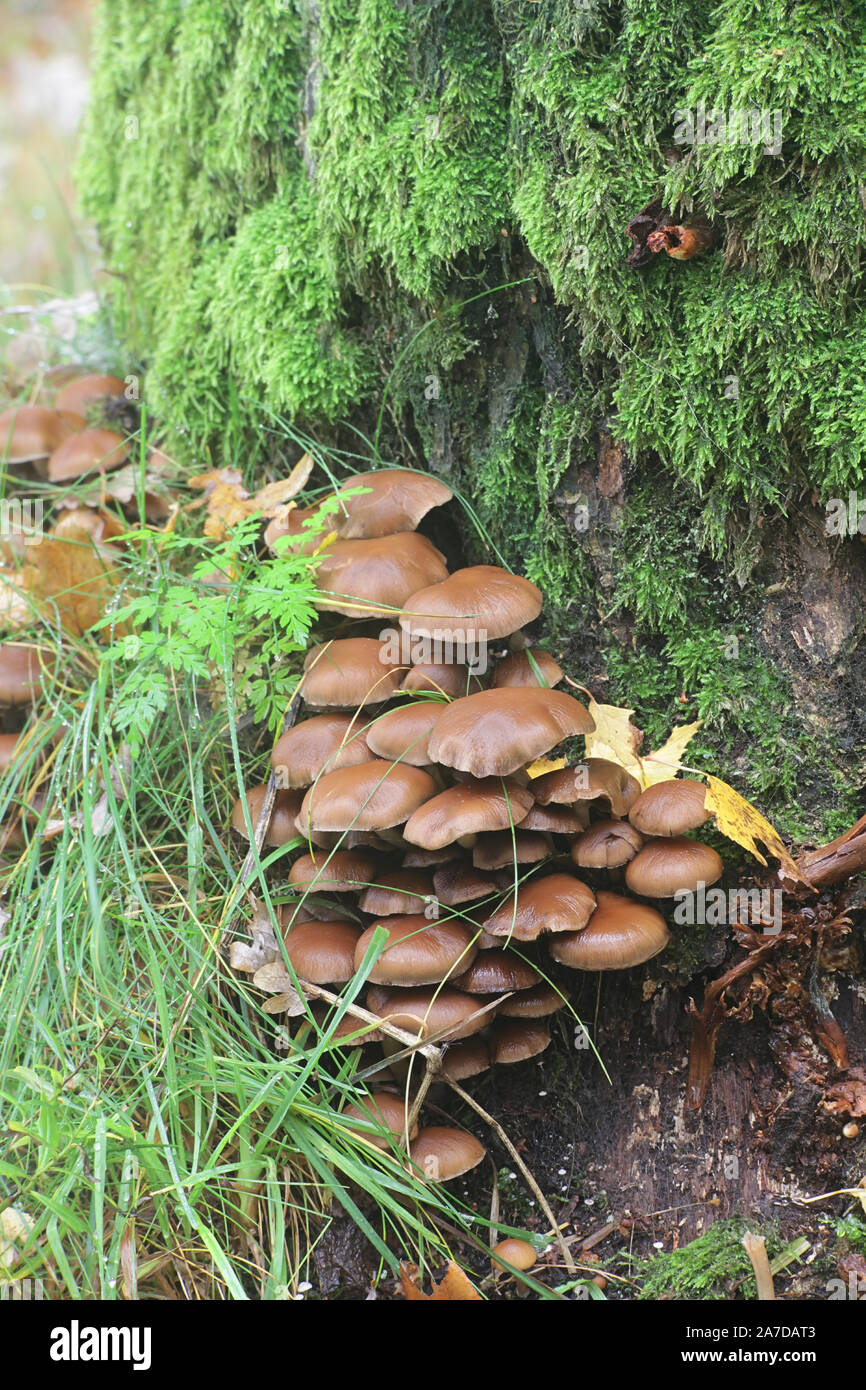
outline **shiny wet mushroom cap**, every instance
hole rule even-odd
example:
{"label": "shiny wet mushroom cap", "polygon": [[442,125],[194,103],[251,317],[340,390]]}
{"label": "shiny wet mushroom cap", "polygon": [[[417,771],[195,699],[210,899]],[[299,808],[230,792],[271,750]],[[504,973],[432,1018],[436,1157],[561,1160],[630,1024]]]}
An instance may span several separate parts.
{"label": "shiny wet mushroom cap", "polygon": [[341,893],[356,892],[364,886],[375,872],[373,855],[358,849],[341,849],[330,851],[320,849],[303,855],[294,862],[289,873],[289,884],[296,888],[306,888],[322,893]]}
{"label": "shiny wet mushroom cap", "polygon": [[117,468],[129,459],[128,441],[115,431],[98,428],[84,430],[67,438],[51,455],[48,467],[48,478],[54,482],[69,481],[92,472],[101,472]]}
{"label": "shiny wet mushroom cap", "polygon": [[527,651],[514,652],[497,662],[493,673],[492,688],[513,687],[555,687],[563,678],[563,672],[554,658],[541,648],[533,648]]}
{"label": "shiny wet mushroom cap", "polygon": [[515,952],[501,949],[480,952],[468,970],[453,979],[454,986],[468,994],[494,994],[531,989],[541,980],[538,972]]}
{"label": "shiny wet mushroom cap", "polygon": [[631,891],[642,896],[658,898],[668,898],[682,892],[695,892],[701,884],[708,886],[720,878],[724,870],[723,861],[716,851],[700,842],[683,837],[661,837],[648,840],[638,854],[625,868],[626,882]]}
{"label": "shiny wet mushroom cap", "polygon": [[583,931],[550,938],[549,949],[553,959],[570,968],[591,971],[628,969],[647,961],[663,950],[670,940],[670,933],[663,917],[655,909],[626,897],[599,890],[597,909]]}
{"label": "shiny wet mushroom cap", "polygon": [[374,882],[370,880],[359,898],[358,907],[362,912],[382,917],[400,915],[424,915],[434,892],[432,874],[422,869],[404,868],[377,871]]}
{"label": "shiny wet mushroom cap", "polygon": [[[274,847],[282,845],[298,837],[296,820],[301,804],[301,792],[283,790],[277,791],[265,843]],[[246,796],[251,824],[254,832],[267,789],[264,785],[247,790]],[[245,838],[249,838],[241,798],[234,803],[231,815],[231,827]]]}
{"label": "shiny wet mushroom cap", "polygon": [[384,759],[399,761],[415,766],[427,766],[431,761],[428,749],[429,736],[447,705],[443,702],[427,699],[401,705],[373,719],[366,729],[365,737],[368,745],[374,754]]}
{"label": "shiny wet mushroom cap", "polygon": [[[566,998],[552,986],[542,982],[530,988],[516,992],[504,1000],[499,1006],[497,1013],[503,1017],[528,1018],[546,1017],[564,1007],[567,1002]],[[554,940],[562,940],[561,936]]]}
{"label": "shiny wet mushroom cap", "polygon": [[[389,1148],[388,1136],[400,1143],[404,1138],[408,1115],[407,1105],[403,1099],[390,1093],[379,1091],[347,1104],[342,1112],[342,1118],[349,1123],[349,1127],[362,1132],[358,1122],[363,1126],[364,1137],[376,1148],[385,1149]],[[386,1135],[369,1133],[368,1125],[386,1131]],[[416,1122],[409,1134],[410,1140],[417,1135],[418,1127]]]}
{"label": "shiny wet mushroom cap", "polygon": [[397,468],[377,470],[354,475],[344,481],[337,490],[339,505],[330,521],[339,536],[345,539],[367,539],[414,531],[429,510],[445,504],[452,499],[453,493],[445,483],[428,474]]}
{"label": "shiny wet mushroom cap", "polygon": [[464,837],[487,831],[502,829],[521,820],[532,804],[532,794],[515,781],[494,777],[479,779],[472,778],[430,798],[408,819],[403,832],[405,840],[426,849],[437,849]]}
{"label": "shiny wet mushroom cap", "polygon": [[314,920],[293,925],[284,937],[286,954],[299,977],[317,985],[343,984],[353,977],[355,969],[355,952],[361,929],[353,923],[341,920],[318,921]]}
{"label": "shiny wet mushroom cap", "polygon": [[414,531],[370,540],[340,540],[324,551],[316,569],[317,608],[358,618],[395,615],[418,586],[440,583],[448,574],[444,558],[428,539]]}
{"label": "shiny wet mushroom cap", "polygon": [[351,709],[368,704],[384,702],[396,692],[405,669],[390,662],[388,644],[372,638],[345,638],[312,647],[305,657],[303,683],[300,689],[307,705]]}
{"label": "shiny wet mushroom cap", "polygon": [[484,691],[455,701],[445,710],[429,740],[429,750],[433,761],[470,773],[477,778],[508,775],[547,753],[566,738],[594,731],[594,723],[585,706],[564,692],[536,688],[505,688]]}
{"label": "shiny wet mushroom cap", "polygon": [[445,1182],[461,1175],[478,1165],[484,1159],[486,1152],[480,1142],[467,1132],[451,1128],[435,1126],[422,1129],[410,1147],[410,1156],[423,1177],[432,1182]]}
{"label": "shiny wet mushroom cap", "polygon": [[50,457],[66,439],[85,428],[86,422],[81,415],[40,406],[21,406],[12,406],[0,415],[0,460],[12,465],[33,461]]}
{"label": "shiny wet mushroom cap", "polygon": [[625,768],[611,760],[600,758],[588,758],[584,762],[543,775],[532,785],[536,799],[540,805],[557,804],[572,805],[578,802],[607,800],[614,816],[625,816],[640,794],[640,784]]}
{"label": "shiny wet mushroom cap", "polygon": [[620,867],[633,859],[644,843],[641,835],[628,821],[618,820],[597,821],[578,836],[571,848],[571,856],[575,863],[581,867],[610,869]]}
{"label": "shiny wet mushroom cap", "polygon": [[418,768],[375,760],[322,774],[304,796],[298,817],[298,827],[304,835],[310,830],[325,831],[374,831],[400,825],[436,792],[436,784],[428,773]]}
{"label": "shiny wet mushroom cap", "polygon": [[38,651],[32,647],[14,643],[1,643],[0,648],[0,706],[31,704],[41,695],[43,679]]}
{"label": "shiny wet mushroom cap", "polygon": [[362,731],[364,723],[358,717],[346,714],[324,714],[302,721],[282,734],[274,746],[271,757],[271,765],[281,788],[307,788],[323,771],[331,771],[369,761],[372,756]]}
{"label": "shiny wet mushroom cap", "polygon": [[452,1080],[459,1082],[480,1074],[489,1069],[491,1062],[488,1045],[483,1037],[472,1037],[448,1046],[442,1061],[442,1073]]}
{"label": "shiny wet mushroom cap", "polygon": [[705,806],[706,787],[703,783],[690,779],[676,779],[660,782],[648,788],[636,799],[629,812],[629,821],[642,833],[648,836],[679,836],[706,823],[711,817]]}
{"label": "shiny wet mushroom cap", "polygon": [[461,861],[453,861],[436,870],[433,877],[434,889],[437,899],[446,906],[454,906],[490,897],[497,892],[498,882],[494,876]]}
{"label": "shiny wet mushroom cap", "polygon": [[374,985],[368,990],[367,1009],[378,1017],[407,1032],[424,1037],[436,1037],[441,1041],[455,1041],[476,1035],[489,1024],[493,1015],[491,1010],[483,1011],[488,999],[473,997],[455,988],[437,986],[426,988],[390,988]]}
{"label": "shiny wet mushroom cap", "polygon": [[470,930],[458,921],[450,920],[428,923],[419,915],[385,917],[372,924],[359,938],[355,954],[355,966],[358,970],[377,930],[385,930],[388,939],[384,950],[374,964],[369,976],[370,982],[396,986],[416,986],[440,983],[450,976],[467,968],[474,959],[476,951]]}
{"label": "shiny wet mushroom cap", "polygon": [[496,1064],[515,1064],[535,1057],[545,1050],[550,1042],[550,1034],[548,1025],[544,1020],[502,1017],[495,1020],[490,1033],[490,1043],[492,1059]]}
{"label": "shiny wet mushroom cap", "polygon": [[524,830],[525,817],[516,831],[506,830],[480,835],[472,849],[473,865],[479,869],[494,870],[514,864],[533,863],[541,861],[552,853],[549,838],[544,834]]}
{"label": "shiny wet mushroom cap", "polygon": [[537,618],[541,611],[542,596],[538,588],[528,580],[495,566],[479,565],[456,571],[441,583],[421,588],[407,599],[400,625],[412,635],[423,635],[434,642],[456,641],[455,632],[467,643],[492,641],[508,636]]}
{"label": "shiny wet mushroom cap", "polygon": [[88,407],[108,398],[123,396],[126,388],[126,383],[117,376],[91,373],[77,377],[63,386],[55,398],[55,405],[58,410],[68,411],[84,416]]}
{"label": "shiny wet mushroom cap", "polygon": [[535,940],[541,933],[579,931],[585,927],[595,909],[596,897],[585,884],[570,874],[554,873],[528,881],[518,888],[516,896],[509,894],[501,907],[484,921],[484,929],[491,935],[523,941]]}
{"label": "shiny wet mushroom cap", "polygon": [[529,1242],[513,1237],[508,1237],[497,1243],[492,1250],[493,1262],[503,1268],[510,1266],[524,1272],[532,1268],[538,1261],[538,1255],[534,1248]]}

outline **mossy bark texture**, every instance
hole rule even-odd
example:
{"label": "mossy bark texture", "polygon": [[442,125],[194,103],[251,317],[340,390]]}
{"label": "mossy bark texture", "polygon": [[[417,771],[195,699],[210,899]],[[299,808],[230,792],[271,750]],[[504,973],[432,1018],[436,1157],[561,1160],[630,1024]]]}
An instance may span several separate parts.
{"label": "mossy bark texture", "polygon": [[[631,705],[652,739],[682,718],[705,720],[692,760],[738,783],[789,831],[803,838],[834,834],[856,818],[864,774],[861,637],[866,617],[866,550],[858,534],[827,534],[825,506],[863,488],[866,398],[863,255],[866,244],[866,10],[858,0],[248,0],[103,0],[96,19],[93,98],[79,174],[85,202],[103,235],[119,330],[146,370],[148,405],[189,447],[257,467],[280,452],[275,415],[365,455],[389,381],[380,454],[440,471],[471,501],[504,557],[545,588],[549,637],[599,698]],[[710,221],[713,248],[686,262],[660,253],[636,269],[625,224],[656,198],[677,222]]]}

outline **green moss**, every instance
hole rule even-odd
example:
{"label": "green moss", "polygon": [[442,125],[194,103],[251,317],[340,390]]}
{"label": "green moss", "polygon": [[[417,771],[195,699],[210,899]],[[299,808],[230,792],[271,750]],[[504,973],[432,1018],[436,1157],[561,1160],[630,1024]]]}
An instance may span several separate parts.
{"label": "green moss", "polygon": [[[741,1297],[756,1298],[756,1291],[752,1267],[741,1241],[746,1229],[756,1230],[742,1218],[736,1217],[715,1223],[707,1232],[680,1249],[667,1253],[661,1253],[644,1263],[640,1299],[715,1300],[730,1298],[733,1284],[741,1285]],[[763,1232],[771,1258],[778,1245],[772,1233]]]}

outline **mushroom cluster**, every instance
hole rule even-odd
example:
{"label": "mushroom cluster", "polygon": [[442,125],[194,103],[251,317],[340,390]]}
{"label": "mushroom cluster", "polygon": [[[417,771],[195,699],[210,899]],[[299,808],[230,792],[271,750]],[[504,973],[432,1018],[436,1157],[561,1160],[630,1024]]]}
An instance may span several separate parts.
{"label": "mushroom cluster", "polygon": [[[621,970],[640,965],[664,949],[671,935],[656,902],[720,877],[722,863],[715,851],[686,835],[707,820],[701,783],[675,779],[643,790],[635,777],[613,760],[584,756],[550,772],[537,762],[596,727],[586,706],[559,687],[564,672],[525,632],[540,616],[543,596],[534,584],[497,566],[475,565],[448,573],[442,554],[414,530],[426,513],[452,496],[441,481],[400,468],[356,476],[336,494],[338,506],[325,522],[335,534],[319,572],[322,609],[360,620],[392,612],[400,642],[390,634],[339,635],[308,650],[300,690],[304,715],[277,740],[270,762],[278,791],[265,843],[287,846],[289,902],[281,907],[285,953],[300,981],[340,990],[361,971],[367,988],[355,997],[374,1019],[441,1046],[444,1076],[459,1082],[498,1064],[513,1064],[540,1054],[550,1043],[549,1017],[566,1002],[563,990],[550,981],[551,961],[581,971]],[[436,1128],[405,1133],[418,1168],[443,1180],[480,1161],[483,1150]],[[283,523],[268,527],[268,544],[312,547],[306,522],[318,509],[291,510]],[[267,789],[252,787],[232,811],[232,826],[249,839]],[[346,1018],[346,1045],[381,1042],[387,1054],[403,1053],[405,1045]],[[371,1100],[384,1132],[403,1133],[403,1106],[396,1129],[387,1091]]]}
{"label": "mushroom cluster", "polygon": [[90,474],[104,473],[125,464],[130,458],[127,438],[115,430],[87,423],[89,415],[98,417],[100,411],[125,395],[125,383],[117,376],[64,370],[48,375],[41,394],[53,397],[53,404],[14,405],[0,414],[0,460],[9,466],[31,465],[52,483],[67,483]]}

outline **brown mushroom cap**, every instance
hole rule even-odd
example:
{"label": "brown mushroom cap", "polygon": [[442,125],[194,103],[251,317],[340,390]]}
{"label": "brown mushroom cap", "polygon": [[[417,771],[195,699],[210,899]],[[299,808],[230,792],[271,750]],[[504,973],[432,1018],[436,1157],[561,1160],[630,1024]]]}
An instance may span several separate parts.
{"label": "brown mushroom cap", "polygon": [[465,969],[474,959],[476,951],[470,930],[459,922],[452,920],[428,923],[419,915],[385,917],[372,924],[359,938],[355,953],[355,966],[358,970],[377,929],[382,928],[387,932],[389,942],[373,966],[368,979],[375,983],[397,986],[414,986],[440,983],[453,974]]}
{"label": "brown mushroom cap", "polygon": [[[528,651],[514,652],[497,662],[493,673],[492,688],[515,687],[555,687],[563,678],[564,673],[552,656],[541,648],[536,647]],[[539,680],[538,671],[543,679]]]}
{"label": "brown mushroom cap", "polygon": [[12,766],[22,736],[18,734],[0,734],[0,772],[5,772]]}
{"label": "brown mushroom cap", "polygon": [[390,698],[397,690],[404,668],[390,664],[387,644],[372,638],[340,639],[310,648],[305,658],[302,691],[306,704],[323,707],[332,706],[351,709],[371,703],[380,703]]}
{"label": "brown mushroom cap", "polygon": [[679,836],[702,825],[711,817],[705,806],[706,788],[704,784],[692,779],[685,778],[660,782],[644,790],[629,809],[629,820],[642,833],[649,836]]}
{"label": "brown mushroom cap", "polygon": [[407,821],[403,833],[407,841],[427,849],[437,849],[462,837],[480,832],[500,829],[522,820],[532,803],[532,795],[517,782],[491,777],[479,780],[472,778],[431,798]]}
{"label": "brown mushroom cap", "polygon": [[437,1035],[441,1040],[454,1041],[475,1035],[491,1022],[492,1011],[481,1012],[488,1000],[471,996],[455,988],[438,986],[429,988],[390,988],[374,985],[368,990],[367,1009],[378,1017],[407,1032],[427,1037]]}
{"label": "brown mushroom cap", "polygon": [[300,722],[280,736],[272,750],[271,765],[281,786],[285,788],[307,788],[324,771],[331,771],[369,761],[371,754],[358,718],[345,714],[323,714]]}
{"label": "brown mushroom cap", "polygon": [[359,618],[396,614],[407,600],[420,586],[441,583],[448,575],[445,559],[427,538],[414,531],[368,540],[340,540],[323,553],[316,570],[316,581],[320,596],[316,600],[316,608]]}
{"label": "brown mushroom cap", "polygon": [[526,882],[519,888],[516,897],[509,895],[501,907],[483,922],[485,930],[492,935],[523,941],[535,940],[542,932],[576,932],[585,927],[595,909],[596,899],[589,887],[570,874],[555,873]]}
{"label": "brown mushroom cap", "polygon": [[493,949],[480,952],[468,970],[453,980],[455,987],[470,995],[485,994],[495,994],[530,989],[540,981],[540,976],[533,967],[514,952],[501,949]]}
{"label": "brown mushroom cap", "polygon": [[543,1020],[518,1018],[497,1018],[491,1028],[490,1037],[491,1054],[494,1062],[500,1064],[515,1064],[538,1055],[546,1049],[550,1042],[549,1026]]}
{"label": "brown mushroom cap", "polygon": [[38,652],[32,647],[14,643],[1,643],[0,648],[0,705],[13,705],[32,704],[42,693],[42,683],[43,679]]}
{"label": "brown mushroom cap", "polygon": [[585,930],[552,938],[549,947],[552,958],[567,967],[589,971],[618,970],[634,967],[652,958],[668,944],[670,936],[665,920],[655,909],[626,897],[603,891],[599,891],[597,908]]}
{"label": "brown mushroom cap", "polygon": [[609,869],[619,867],[629,862],[643,846],[643,837],[629,822],[621,820],[607,820],[597,822],[580,834],[571,847],[571,857],[578,866]]}
{"label": "brown mushroom cap", "polygon": [[410,1156],[424,1177],[433,1182],[444,1182],[459,1176],[478,1165],[486,1155],[485,1149],[473,1135],[457,1129],[436,1126],[421,1129],[410,1147]]}
{"label": "brown mushroom cap", "polygon": [[73,379],[60,390],[54,400],[57,410],[68,411],[83,416],[90,405],[106,398],[124,396],[126,383],[114,375],[86,374]]}
{"label": "brown mushroom cap", "polygon": [[355,969],[355,952],[361,929],[351,922],[339,920],[331,921],[319,921],[313,920],[294,925],[284,937],[286,953],[298,976],[315,984],[322,985],[346,983],[353,976]]}
{"label": "brown mushroom cap", "polygon": [[498,884],[495,877],[464,863],[452,861],[434,872],[433,879],[434,889],[437,899],[446,906],[454,906],[488,897],[497,892]]}
{"label": "brown mushroom cap", "polygon": [[304,835],[311,829],[319,831],[371,831],[400,825],[436,792],[436,784],[428,772],[401,763],[392,764],[382,760],[376,760],[322,774],[304,796],[298,818],[298,827]]}
{"label": "brown mushroom cap", "polygon": [[424,915],[434,891],[432,874],[421,869],[403,868],[376,873],[374,883],[368,877],[368,885],[359,898],[358,906],[361,911],[381,917],[400,915]]}
{"label": "brown mushroom cap", "polygon": [[516,831],[504,830],[480,835],[472,849],[473,864],[479,869],[493,870],[517,863],[533,863],[541,861],[551,853],[550,842],[544,834],[523,830],[525,819]]}
{"label": "brown mushroom cap", "polygon": [[495,566],[479,565],[456,571],[441,583],[421,588],[407,599],[400,625],[411,634],[422,634],[432,640],[442,642],[455,640],[455,632],[461,633],[466,642],[491,641],[508,636],[537,618],[541,611],[542,597],[540,590],[528,580]]}
{"label": "brown mushroom cap", "polygon": [[483,688],[483,682],[475,675],[471,674],[467,666],[459,664],[451,664],[420,661],[410,667],[401,684],[401,690],[408,692],[431,692],[444,694],[453,700]]}
{"label": "brown mushroom cap", "polygon": [[604,758],[588,758],[582,763],[542,775],[533,785],[536,800],[542,805],[553,803],[569,805],[581,801],[608,800],[614,816],[625,816],[640,794],[640,784],[628,771],[617,763]]}
{"label": "brown mushroom cap", "polygon": [[[350,1128],[356,1129],[358,1121],[374,1126],[378,1130],[385,1130],[386,1134],[371,1134],[365,1127],[364,1135],[368,1142],[377,1148],[384,1150],[390,1148],[388,1136],[399,1142],[403,1140],[408,1119],[408,1109],[404,1100],[390,1093],[378,1091],[346,1105],[341,1116],[349,1122]],[[418,1126],[415,1122],[408,1136],[411,1141],[417,1134]]]}
{"label": "brown mushroom cap", "polygon": [[445,1076],[458,1082],[480,1074],[489,1069],[491,1064],[488,1046],[484,1038],[476,1036],[450,1045],[446,1048],[442,1062],[442,1071]]}
{"label": "brown mushroom cap", "polygon": [[376,470],[354,475],[342,482],[336,492],[341,504],[332,519],[338,535],[346,539],[366,539],[413,531],[429,511],[450,501],[453,496],[451,488],[430,474],[396,468]]}
{"label": "brown mushroom cap", "polygon": [[48,467],[48,478],[55,482],[71,480],[93,471],[103,472],[117,467],[126,462],[129,456],[127,440],[115,431],[100,428],[84,429],[84,430],[67,438],[51,455]]}
{"label": "brown mushroom cap", "polygon": [[497,1243],[493,1248],[494,1263],[504,1266],[508,1265],[522,1271],[527,1271],[538,1263],[538,1255],[530,1243],[514,1237],[508,1237]]}
{"label": "brown mushroom cap", "polygon": [[[296,820],[301,804],[301,792],[284,790],[277,791],[265,843],[275,848],[299,837]],[[267,789],[265,785],[247,790],[246,797],[252,826],[254,831]],[[242,802],[239,797],[234,804],[231,815],[231,827],[246,839],[248,837]]]}
{"label": "brown mushroom cap", "polygon": [[373,753],[384,759],[403,762],[417,767],[426,766],[431,762],[428,751],[429,736],[447,705],[437,700],[428,699],[405,704],[390,710],[374,719],[365,730],[366,741]]}
{"label": "brown mushroom cap", "polygon": [[702,884],[709,885],[716,882],[722,875],[724,868],[722,859],[714,849],[699,842],[682,837],[660,837],[648,840],[638,854],[625,868],[626,882],[631,891],[643,896],[661,898],[674,897],[678,892],[694,891]]}
{"label": "brown mushroom cap", "polygon": [[314,521],[319,515],[319,506],[315,504],[307,507],[291,507],[270,520],[264,532],[264,542],[273,553],[280,553],[284,547],[278,547],[277,542],[284,537],[289,537],[285,550],[294,554],[311,555],[323,545],[329,534],[333,534],[332,518],[326,518],[323,527],[305,526],[306,521]]}
{"label": "brown mushroom cap", "polygon": [[593,731],[594,723],[585,707],[566,693],[538,688],[508,688],[484,691],[456,700],[446,709],[430,738],[428,745],[432,760],[469,773],[476,777],[509,775],[549,751],[565,738]]}
{"label": "brown mushroom cap", "polygon": [[334,1025],[332,1021],[332,1006],[322,1001],[310,1001],[309,1006],[317,1025],[321,1031],[327,1031],[332,1042],[342,1047],[359,1047],[368,1043],[381,1042],[383,1037],[382,1031],[347,1013]]}
{"label": "brown mushroom cap", "polygon": [[[500,1004],[497,1013],[503,1017],[526,1018],[546,1017],[564,1007],[567,1001],[559,992],[550,985],[542,982],[531,988],[516,992]],[[565,938],[557,936],[557,941]],[[574,933],[579,936],[583,933]]]}
{"label": "brown mushroom cap", "polygon": [[373,856],[358,849],[340,849],[329,852],[323,851],[304,854],[292,864],[289,874],[289,883],[293,886],[313,889],[323,893],[337,893],[356,892],[366,884],[375,873]]}
{"label": "brown mushroom cap", "polygon": [[66,439],[85,428],[86,422],[81,415],[55,410],[41,406],[23,406],[14,406],[0,414],[0,459],[11,465],[27,462],[49,457],[61,446]]}

